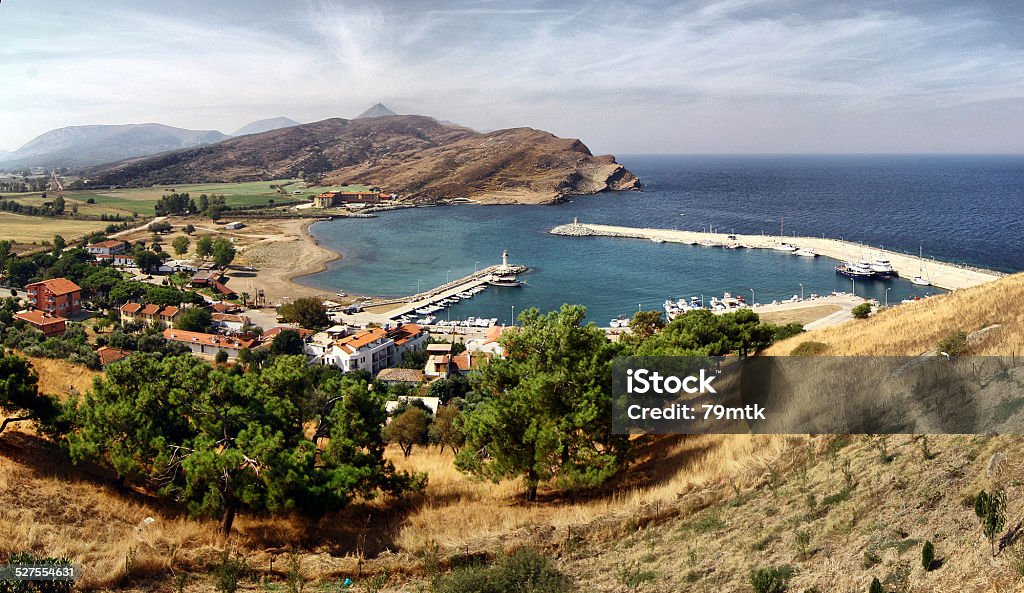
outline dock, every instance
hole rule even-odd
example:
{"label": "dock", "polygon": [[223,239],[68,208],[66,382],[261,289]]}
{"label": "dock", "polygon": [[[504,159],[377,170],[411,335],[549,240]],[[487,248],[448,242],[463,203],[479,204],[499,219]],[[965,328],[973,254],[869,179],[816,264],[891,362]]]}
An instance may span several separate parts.
{"label": "dock", "polygon": [[756,249],[773,249],[784,243],[800,249],[810,249],[822,256],[842,262],[852,259],[885,257],[889,259],[893,268],[902,278],[909,279],[922,273],[933,286],[948,290],[956,290],[988,283],[1006,275],[1000,272],[958,265],[836,239],[820,237],[753,235],[703,232],[668,229],[628,227],[580,223],[575,222],[553,228],[549,233],[577,237],[592,236],[634,238],[669,243],[680,243],[713,247],[736,243],[742,247]]}

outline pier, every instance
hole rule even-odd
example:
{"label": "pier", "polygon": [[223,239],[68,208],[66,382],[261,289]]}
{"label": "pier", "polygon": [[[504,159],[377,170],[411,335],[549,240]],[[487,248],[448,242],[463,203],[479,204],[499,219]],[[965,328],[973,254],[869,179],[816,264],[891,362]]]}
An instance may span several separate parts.
{"label": "pier", "polygon": [[[369,310],[352,316],[362,322],[390,322],[402,316],[432,305],[448,298],[476,287],[489,284],[495,277],[520,274],[529,269],[523,265],[508,263],[507,252],[503,252],[503,263],[486,267],[458,279],[410,296],[370,302],[364,306]],[[385,310],[379,310],[390,305],[395,305]]]}
{"label": "pier", "polygon": [[847,241],[820,237],[752,235],[702,232],[667,229],[627,227],[579,223],[575,222],[553,228],[549,233],[570,236],[595,236],[646,239],[659,242],[722,247],[728,244],[738,243],[742,247],[756,249],[773,249],[784,243],[800,249],[810,249],[820,255],[839,261],[857,260],[863,257],[873,259],[879,257],[889,258],[893,268],[902,278],[909,279],[922,273],[933,286],[948,290],[954,290],[985,284],[1006,275],[999,272],[956,265]]}

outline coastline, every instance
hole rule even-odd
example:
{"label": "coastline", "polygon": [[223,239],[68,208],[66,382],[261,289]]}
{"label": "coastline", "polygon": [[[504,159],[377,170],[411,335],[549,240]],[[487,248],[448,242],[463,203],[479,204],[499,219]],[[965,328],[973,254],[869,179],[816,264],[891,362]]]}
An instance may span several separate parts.
{"label": "coastline", "polygon": [[315,248],[319,256],[308,262],[306,268],[298,269],[283,278],[301,288],[316,288],[297,281],[301,278],[318,274],[327,270],[329,263],[342,259],[343,254],[323,246],[309,230],[313,223],[320,222],[314,219],[304,219],[298,229],[303,240]]}

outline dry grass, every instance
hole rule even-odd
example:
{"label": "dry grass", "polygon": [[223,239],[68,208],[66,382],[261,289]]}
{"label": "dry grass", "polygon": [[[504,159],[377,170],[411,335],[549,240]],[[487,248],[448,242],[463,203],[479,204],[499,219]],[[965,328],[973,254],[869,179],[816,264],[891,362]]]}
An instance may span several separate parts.
{"label": "dry grass", "polygon": [[102,372],[91,370],[83,366],[69,363],[62,359],[56,359],[28,356],[20,354],[29,360],[39,376],[39,390],[43,393],[65,397],[69,395],[70,391],[69,387],[73,387],[76,393],[82,394],[91,389],[95,377],[102,376]]}
{"label": "dry grass", "polygon": [[102,229],[109,225],[109,222],[94,220],[77,220],[61,218],[50,218],[27,216],[5,212],[0,212],[0,236],[11,241],[21,243],[29,243],[47,241],[52,241],[54,235],[59,234],[69,241],[83,236],[93,231]]}
{"label": "dry grass", "polygon": [[759,313],[760,319],[765,322],[779,324],[798,323],[804,325],[825,317],[842,309],[842,307],[835,305],[817,305],[814,306],[788,310]]}
{"label": "dry grass", "polygon": [[827,355],[855,356],[860,355],[916,355],[935,349],[939,341],[953,333],[961,331],[970,334],[998,323],[1000,327],[971,342],[970,353],[980,355],[1007,355],[1024,352],[1024,296],[1024,274],[1015,274],[988,284],[890,308],[866,320],[850,322],[809,332],[781,342],[768,349],[767,355],[788,355],[791,350],[804,341],[817,341],[828,345]]}

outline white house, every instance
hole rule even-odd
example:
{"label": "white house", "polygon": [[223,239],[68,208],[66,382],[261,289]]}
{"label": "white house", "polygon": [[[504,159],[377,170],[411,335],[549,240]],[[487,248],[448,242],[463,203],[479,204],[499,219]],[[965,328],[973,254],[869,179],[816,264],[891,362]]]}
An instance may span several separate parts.
{"label": "white house", "polygon": [[235,332],[240,331],[245,325],[249,323],[249,318],[245,316],[233,314],[221,313],[212,313],[211,318],[212,324],[217,327],[222,327]]}
{"label": "white house", "polygon": [[94,255],[111,255],[124,253],[126,249],[126,245],[124,241],[116,240],[107,240],[101,242],[89,245],[85,248],[87,252]]}
{"label": "white house", "polygon": [[313,363],[336,366],[346,372],[357,370],[365,370],[375,375],[383,369],[395,366],[401,359],[402,353],[422,345],[429,335],[419,326],[414,324],[407,324],[393,329],[369,328],[334,340],[328,344],[326,340],[332,336],[324,332],[313,337],[307,345],[306,351],[313,359]]}
{"label": "white house", "polygon": [[251,348],[257,343],[253,340],[245,340],[217,335],[186,331],[169,328],[164,331],[163,335],[166,340],[182,343],[188,345],[193,354],[215,356],[219,351],[224,351],[230,359],[236,358],[242,349]]}

